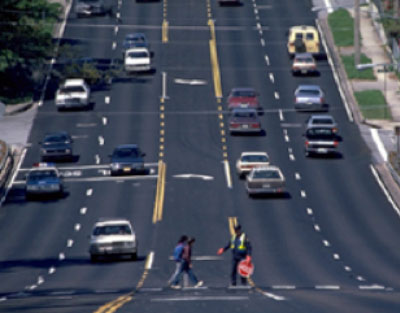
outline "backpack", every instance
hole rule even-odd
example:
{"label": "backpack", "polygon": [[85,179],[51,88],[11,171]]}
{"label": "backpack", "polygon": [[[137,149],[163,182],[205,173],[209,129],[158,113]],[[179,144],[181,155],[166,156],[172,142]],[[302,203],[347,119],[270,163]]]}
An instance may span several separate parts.
{"label": "backpack", "polygon": [[182,257],[183,249],[183,244],[178,244],[175,248],[173,253],[173,257],[176,262],[181,261]]}

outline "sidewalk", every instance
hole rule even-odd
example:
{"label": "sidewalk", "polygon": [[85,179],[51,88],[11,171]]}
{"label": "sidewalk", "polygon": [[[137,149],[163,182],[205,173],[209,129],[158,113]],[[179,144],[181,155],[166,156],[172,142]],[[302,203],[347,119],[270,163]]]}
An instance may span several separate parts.
{"label": "sidewalk", "polygon": [[[388,129],[393,127],[396,122],[400,122],[400,107],[399,80],[393,72],[384,72],[382,67],[373,67],[374,73],[377,80],[375,81],[369,81],[351,80],[351,84],[355,92],[374,89],[381,90],[391,111],[393,121],[377,120],[369,121],[378,126]],[[361,8],[360,21],[360,32],[362,40],[362,47],[361,52],[371,59],[373,64],[389,64],[393,62],[388,55],[381,39],[378,35],[372,21],[371,14],[365,10]],[[354,16],[354,10],[350,10],[353,16]]]}

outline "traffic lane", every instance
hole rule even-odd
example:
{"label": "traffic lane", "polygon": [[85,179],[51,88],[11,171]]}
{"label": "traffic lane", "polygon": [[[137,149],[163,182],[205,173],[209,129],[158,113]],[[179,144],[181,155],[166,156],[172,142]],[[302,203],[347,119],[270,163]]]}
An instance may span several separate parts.
{"label": "traffic lane", "polygon": [[[322,248],[319,238],[313,234],[313,228],[311,223],[307,223],[310,235],[313,239],[313,245],[309,245],[310,238],[304,238],[303,244],[295,243],[293,249],[287,249],[302,256],[297,258],[293,254],[286,258],[294,261],[289,268],[297,268],[298,270],[288,275],[283,281],[288,281],[292,280],[296,283],[311,285],[323,282],[328,283],[348,280],[344,274],[339,280],[337,274],[340,271],[334,268],[333,273],[327,271],[325,262],[328,262],[328,254],[320,255]],[[238,155],[246,149],[255,150],[259,150],[263,146],[262,150],[273,151],[277,156],[270,158],[273,164],[281,165],[285,174],[289,172],[289,179],[295,180],[295,174],[298,169],[290,165],[296,160],[290,158],[290,145],[284,140],[285,135],[279,124],[278,114],[267,114],[261,118],[267,121],[267,140],[263,141],[252,138],[241,137],[231,139],[230,147],[234,152],[230,154]],[[257,87],[261,79],[270,80],[267,84],[268,87],[261,91],[262,96],[265,89],[269,89],[270,98],[274,99],[270,102],[277,105],[276,110],[279,111],[280,100],[270,96],[274,93],[274,81],[268,79],[267,70],[260,80],[260,70],[253,70],[256,66],[258,58],[258,64],[262,63],[266,70],[268,64],[264,64],[263,55],[245,57],[239,58],[238,55],[249,55],[250,51],[241,51],[240,48],[245,49],[240,46],[235,51],[221,50],[220,55],[221,61],[221,73],[224,86],[226,80],[238,82],[243,81],[250,82]],[[224,74],[226,70],[223,62],[238,65],[242,68],[249,68],[249,79],[245,75],[228,75]],[[304,231],[300,226],[291,226],[286,228],[295,230],[291,236],[297,239],[297,234]],[[297,197],[303,198],[304,194],[300,184],[293,192]],[[307,220],[305,211],[300,212],[304,222]],[[292,207],[298,206],[298,201],[293,199]],[[295,274],[300,272],[308,273],[302,277]],[[221,41],[229,42],[229,38],[224,37]],[[283,267],[282,272],[288,274],[287,270]],[[271,117],[275,118],[273,122],[267,120]],[[237,207],[244,207],[249,206],[241,204]],[[267,218],[260,218],[260,220],[271,220]],[[265,146],[270,143],[270,150]],[[266,238],[261,235],[256,238]],[[254,34],[250,34],[246,37],[254,36]],[[259,51],[263,51],[261,44]],[[248,219],[250,222],[252,218],[250,215]],[[286,148],[281,149],[277,148],[282,146]],[[249,144],[253,140],[254,145]],[[291,243],[295,241],[287,239]],[[288,218],[279,220],[286,221]],[[222,35],[218,33],[220,39]],[[314,264],[311,266],[306,266],[310,264]],[[279,283],[279,277],[276,278]],[[289,254],[285,250],[284,253]],[[291,188],[288,189],[292,192]]]}
{"label": "traffic lane", "polygon": [[[166,14],[165,19],[168,20],[170,26],[197,26],[195,25],[203,26],[207,26],[207,0],[195,1],[191,1],[179,0],[169,1],[167,0],[165,5],[166,9]],[[181,13],[184,12],[184,14]]]}
{"label": "traffic lane", "polygon": [[[307,160],[303,162],[304,174],[304,182],[309,190],[318,180],[318,187],[327,192],[314,193],[309,203],[314,209],[318,222],[323,230],[327,240],[331,242],[336,251],[352,270],[351,273],[354,278],[363,277],[358,279],[360,283],[364,283],[364,278],[368,283],[377,282],[384,285],[398,286],[399,277],[398,264],[399,260],[398,243],[394,238],[399,235],[398,225],[399,221],[398,216],[383,193],[371,172],[368,162],[364,161],[359,165],[349,165],[327,160]],[[305,163],[325,161],[326,165],[320,165],[320,172],[308,171],[309,166]],[[322,179],[322,177],[329,177],[329,179]]]}
{"label": "traffic lane", "polygon": [[[81,224],[80,230],[71,235],[68,239],[73,241],[73,245],[67,249],[64,260],[56,266],[53,275],[45,275],[45,282],[28,295],[35,298],[42,298],[42,304],[52,305],[59,300],[51,298],[58,294],[67,294],[73,298],[69,300],[70,306],[65,312],[76,311],[81,302],[90,301],[93,310],[118,297],[133,290],[142,277],[146,258],[150,250],[152,239],[152,227],[151,220],[156,180],[142,180],[134,183],[130,182],[120,183],[116,178],[116,182],[100,183],[93,186],[93,196],[84,204],[86,209],[85,214],[82,214],[82,208],[76,208],[80,213],[79,220]],[[89,247],[89,237],[95,223],[100,217],[115,218],[125,218],[130,220],[136,234],[139,246],[137,261],[131,261],[124,258],[109,258],[91,264],[88,251]],[[36,303],[40,302],[36,299]]]}
{"label": "traffic lane", "polygon": [[53,163],[58,167],[68,165],[73,166],[95,164],[96,160],[95,156],[98,150],[101,132],[104,127],[103,123],[102,116],[92,115],[83,115],[79,113],[71,113],[69,114],[56,115],[48,114],[38,114],[35,119],[35,123],[31,131],[26,155],[23,161],[22,168],[30,168],[36,163],[41,162],[40,151],[43,140],[46,134],[62,131],[67,131],[71,136],[73,140],[73,157],[69,160],[67,159],[61,160],[53,159],[48,162]]}
{"label": "traffic lane", "polygon": [[352,312],[360,313],[368,311],[377,312],[393,313],[398,311],[399,300],[396,292],[388,291],[382,291],[343,289],[339,291],[307,290],[298,290],[288,293],[299,309],[303,308],[309,312],[319,312],[322,310],[325,312],[337,312],[345,307]]}
{"label": "traffic lane", "polygon": [[9,282],[1,287],[1,293],[16,293],[24,291],[26,286],[30,286],[38,282],[39,276],[44,275],[53,264],[59,262],[60,254],[63,250],[67,242],[67,235],[73,233],[75,221],[79,215],[79,211],[74,209],[74,204],[87,198],[82,187],[75,184],[67,186],[67,190],[63,198],[48,199],[44,198],[34,201],[26,202],[24,194],[14,188],[10,191],[2,209],[1,225],[0,234],[9,240],[1,242],[0,250],[2,267],[1,276]]}

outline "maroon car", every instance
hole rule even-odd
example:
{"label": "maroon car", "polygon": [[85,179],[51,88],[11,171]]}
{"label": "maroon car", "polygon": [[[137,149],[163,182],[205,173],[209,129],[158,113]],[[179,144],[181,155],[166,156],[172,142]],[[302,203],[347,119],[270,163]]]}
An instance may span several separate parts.
{"label": "maroon car", "polygon": [[232,110],[236,108],[250,108],[255,109],[259,111],[261,110],[261,107],[258,98],[258,92],[257,92],[252,88],[233,88],[230,93],[227,100],[228,108],[230,110]]}
{"label": "maroon car", "polygon": [[261,125],[256,109],[246,109],[238,108],[233,110],[229,122],[229,130],[231,134],[240,133],[255,133],[259,134],[262,133]]}

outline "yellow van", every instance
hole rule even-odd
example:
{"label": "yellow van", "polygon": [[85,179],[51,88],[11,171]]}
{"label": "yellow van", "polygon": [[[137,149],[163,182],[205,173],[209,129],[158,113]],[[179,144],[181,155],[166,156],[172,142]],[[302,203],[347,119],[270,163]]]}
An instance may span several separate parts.
{"label": "yellow van", "polygon": [[318,32],[316,28],[312,26],[300,25],[302,26],[294,26],[289,29],[288,41],[287,46],[289,55],[292,57],[297,53],[310,53],[317,57],[320,53],[320,41]]}

